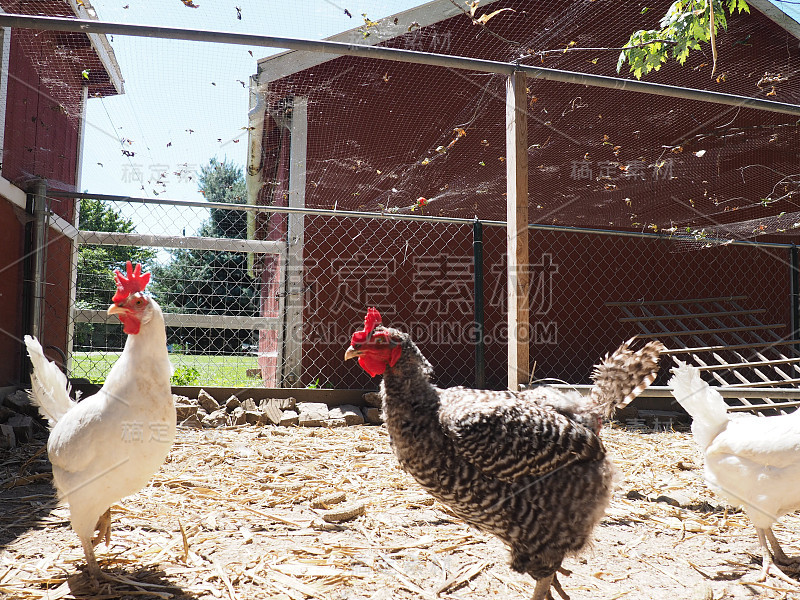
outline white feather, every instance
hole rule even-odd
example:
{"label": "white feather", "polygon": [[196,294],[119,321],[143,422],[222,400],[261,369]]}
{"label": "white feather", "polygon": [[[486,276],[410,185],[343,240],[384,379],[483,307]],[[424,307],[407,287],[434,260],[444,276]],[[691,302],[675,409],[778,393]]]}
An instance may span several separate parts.
{"label": "white feather", "polygon": [[41,345],[34,337],[26,335],[24,339],[28,353],[34,368],[31,378],[32,393],[31,398],[38,408],[42,416],[46,418],[51,429],[72,407],[75,403],[69,397],[70,386],[66,377],[56,364],[48,360],[45,356]]}
{"label": "white feather", "polygon": [[714,439],[728,424],[727,406],[722,397],[718,392],[701,379],[699,369],[677,360],[678,366],[672,369],[673,375],[669,382],[674,397],[693,419],[692,430],[696,442],[702,450],[706,449]]}

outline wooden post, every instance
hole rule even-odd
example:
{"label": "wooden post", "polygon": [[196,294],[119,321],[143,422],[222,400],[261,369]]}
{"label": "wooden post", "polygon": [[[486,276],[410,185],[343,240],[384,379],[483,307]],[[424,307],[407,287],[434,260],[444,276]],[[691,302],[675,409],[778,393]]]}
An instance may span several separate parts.
{"label": "wooden post", "polygon": [[[287,234],[288,240],[285,274],[285,326],[283,344],[283,375],[281,387],[300,387],[302,370],[303,312],[304,304],[303,281],[304,228],[305,216],[300,213],[290,213],[287,218],[288,222]],[[294,96],[291,119],[290,165],[289,173],[288,202],[289,207],[305,208],[307,139],[308,130],[307,111],[307,97]]]}
{"label": "wooden post", "polygon": [[528,297],[529,293],[528,196],[527,122],[526,117],[527,100],[525,75],[519,71],[508,77],[506,88],[506,154],[507,176],[507,261],[508,295],[508,388],[513,391],[519,391],[519,385],[529,383],[529,352],[530,334]]}

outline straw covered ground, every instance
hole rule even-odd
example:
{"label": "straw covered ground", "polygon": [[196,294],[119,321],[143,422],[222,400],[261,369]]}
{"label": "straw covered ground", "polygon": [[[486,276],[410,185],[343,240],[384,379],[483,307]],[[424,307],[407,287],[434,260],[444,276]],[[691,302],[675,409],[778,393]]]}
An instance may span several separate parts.
{"label": "straw covered ground", "polygon": [[[168,460],[146,489],[114,506],[112,547],[98,546],[101,566],[120,580],[92,592],[81,569],[85,561],[77,538],[69,527],[67,509],[54,504],[42,438],[0,457],[0,598],[88,598],[329,599],[482,598],[530,599],[533,580],[509,570],[506,548],[494,538],[469,528],[426,494],[399,467],[390,450],[386,431],[379,427],[351,427],[335,429],[245,427],[220,430],[181,430]],[[703,486],[701,462],[688,432],[641,432],[610,426],[603,434],[620,470],[617,491],[589,551],[564,563],[574,574],[561,580],[572,599],[652,599],[793,598],[800,594],[774,578],[756,584],[761,560],[754,530],[741,512],[729,510]],[[783,518],[775,532],[789,554],[800,554],[797,515]]]}

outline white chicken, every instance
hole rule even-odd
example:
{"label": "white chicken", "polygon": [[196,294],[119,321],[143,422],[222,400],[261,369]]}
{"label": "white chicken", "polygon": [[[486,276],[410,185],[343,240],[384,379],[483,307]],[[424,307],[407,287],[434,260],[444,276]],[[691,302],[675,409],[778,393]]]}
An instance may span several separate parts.
{"label": "white chicken", "polygon": [[109,545],[111,528],[110,506],[122,498],[140,490],[164,461],[174,441],[176,425],[176,412],[170,388],[171,367],[167,353],[165,324],[161,309],[152,298],[142,293],[150,278],[150,273],[142,274],[140,264],[132,271],[130,260],[127,264],[127,277],[116,271],[117,291],[107,312],[118,316],[128,335],[124,349],[99,392],[77,403],[70,400],[68,380],[56,365],[45,358],[41,345],[35,338],[26,335],[25,342],[33,365],[31,397],[50,426],[48,453],[53,469],[54,483],[60,498],[69,504],[72,527],[80,539],[86,557],[89,574],[94,581],[103,576],[94,553],[94,548],[102,539]]}
{"label": "white chicken", "polygon": [[781,516],[800,509],[800,488],[797,483],[800,479],[800,410],[787,415],[767,417],[746,416],[730,419],[727,412],[727,406],[719,392],[702,380],[698,368],[678,361],[678,367],[672,369],[673,376],[669,382],[674,397],[693,418],[692,431],[694,438],[704,455],[705,463],[704,475],[707,483],[713,490],[733,504],[741,507],[755,526],[762,551],[763,563],[759,580],[763,581],[770,574],[793,584],[798,583],[786,576],[775,563],[788,565],[793,562],[782,550],[771,528]]}

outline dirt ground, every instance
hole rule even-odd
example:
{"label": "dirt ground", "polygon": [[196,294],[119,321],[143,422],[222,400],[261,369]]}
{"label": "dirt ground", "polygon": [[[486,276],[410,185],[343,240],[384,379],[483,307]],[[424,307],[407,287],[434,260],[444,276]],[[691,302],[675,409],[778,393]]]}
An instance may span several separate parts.
{"label": "dirt ground", "polygon": [[[101,566],[120,580],[92,591],[83,572],[84,558],[77,538],[69,527],[67,508],[56,506],[49,477],[43,437],[0,457],[0,598],[37,598],[292,599],[317,598],[334,600],[531,598],[533,580],[508,568],[506,548],[497,539],[471,529],[427,495],[399,467],[390,450],[386,430],[377,426],[328,429],[242,427],[237,429],[181,431],[168,460],[146,489],[113,507],[112,547],[97,546]],[[573,573],[561,581],[571,599],[679,599],[800,598],[800,592],[773,578],[757,584],[761,558],[754,530],[741,512],[730,509],[703,486],[700,458],[688,433],[639,431],[611,426],[602,434],[620,470],[617,491],[588,551],[564,562]],[[363,514],[347,521],[330,523],[341,504],[312,509],[314,500],[331,492],[345,492],[344,508],[364,509]],[[789,555],[800,554],[797,515],[783,517],[775,532]]]}

